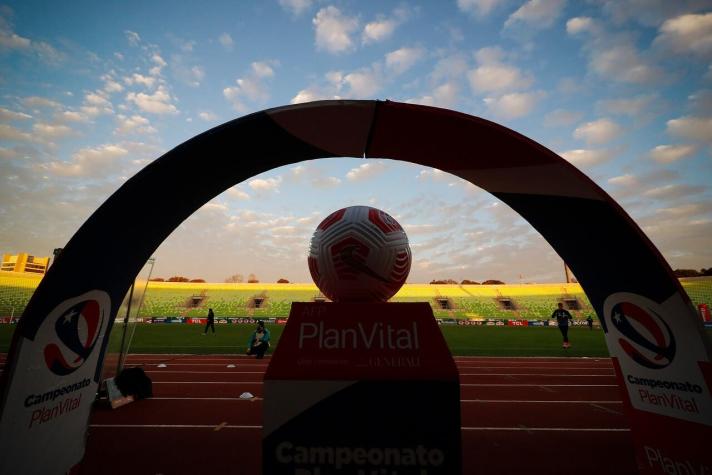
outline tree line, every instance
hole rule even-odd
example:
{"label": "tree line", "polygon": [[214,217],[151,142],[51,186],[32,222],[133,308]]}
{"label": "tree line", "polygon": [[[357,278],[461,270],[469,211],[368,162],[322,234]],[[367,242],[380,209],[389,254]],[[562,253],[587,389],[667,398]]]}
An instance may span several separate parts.
{"label": "tree line", "polygon": [[492,279],[481,282],[465,279],[458,283],[458,282],[452,279],[445,279],[443,280],[433,280],[429,283],[432,285],[505,285],[505,282],[498,280]]}
{"label": "tree line", "polygon": [[699,270],[689,269],[676,269],[673,271],[675,276],[679,278],[680,277],[693,277],[712,276],[712,267],[708,268],[703,268]]}

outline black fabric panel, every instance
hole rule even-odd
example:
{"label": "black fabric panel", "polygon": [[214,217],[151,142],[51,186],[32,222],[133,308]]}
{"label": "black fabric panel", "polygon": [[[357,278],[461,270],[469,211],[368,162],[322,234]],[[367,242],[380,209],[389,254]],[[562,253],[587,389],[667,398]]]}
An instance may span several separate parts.
{"label": "black fabric panel", "polygon": [[[461,441],[460,394],[458,382],[410,381],[360,381],[322,400],[292,419],[263,440],[263,474],[295,474],[295,468],[309,469],[309,465],[295,465],[280,464],[274,456],[276,448],[283,442],[289,442],[295,446],[310,447],[385,448],[425,448],[442,450],[445,454],[445,461],[439,466],[422,467],[427,473],[448,475],[461,473]],[[412,466],[397,467],[375,466],[347,466],[338,471],[325,463],[322,467],[322,473],[358,474],[360,469],[370,474],[372,470],[388,469],[385,473],[395,472],[401,475],[418,475],[422,473],[420,468]]]}
{"label": "black fabric panel", "polygon": [[599,316],[603,315],[603,304],[606,297],[615,292],[628,292],[638,294],[660,302],[670,297],[679,287],[668,264],[662,258],[657,250],[637,226],[623,211],[607,202],[567,197],[497,193],[495,195],[517,212],[536,228],[573,271]]}

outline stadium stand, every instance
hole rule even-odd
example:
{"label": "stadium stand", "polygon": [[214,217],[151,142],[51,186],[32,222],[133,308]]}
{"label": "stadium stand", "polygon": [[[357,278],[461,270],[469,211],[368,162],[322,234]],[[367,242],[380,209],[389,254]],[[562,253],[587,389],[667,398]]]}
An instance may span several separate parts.
{"label": "stadium stand", "polygon": [[[475,319],[479,318],[522,319],[547,319],[558,302],[563,302],[575,318],[585,319],[593,310],[588,299],[579,284],[560,283],[556,284],[486,285],[445,285],[407,284],[392,298],[392,302],[430,302],[436,318]],[[188,283],[150,282],[140,317],[205,317],[208,308],[213,308],[218,319],[222,317],[245,317],[260,318],[288,316],[292,302],[309,302],[323,300],[322,296],[314,284],[218,283]],[[42,276],[22,273],[4,272],[0,274],[0,317],[20,316]],[[695,306],[702,303],[712,306],[712,277],[680,279]]]}

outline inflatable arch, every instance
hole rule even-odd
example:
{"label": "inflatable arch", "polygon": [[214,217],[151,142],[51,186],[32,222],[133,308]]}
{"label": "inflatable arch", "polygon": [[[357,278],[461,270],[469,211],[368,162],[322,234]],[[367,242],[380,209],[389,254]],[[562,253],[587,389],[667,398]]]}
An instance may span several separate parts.
{"label": "inflatable arch", "polygon": [[[47,473],[47,467],[59,472],[81,460],[92,399],[96,390],[111,325],[129,285],[152,253],[181,222],[218,194],[237,183],[274,168],[307,160],[329,157],[388,158],[434,167],[458,176],[492,193],[533,225],[572,269],[600,317],[633,430],[640,469],[652,473],[665,473],[666,457],[676,463],[690,462],[711,471],[710,451],[694,450],[712,427],[710,347],[692,304],[660,253],[620,206],[589,178],[556,154],[524,136],[490,121],[449,110],[387,101],[322,101],[266,110],[237,119],[192,138],[151,163],[123,185],[78,230],[40,284],[17,325],[0,391],[0,473]],[[37,425],[33,419],[38,409],[63,398],[77,405],[72,414]],[[89,334],[81,340],[70,324],[79,312],[85,317]]]}

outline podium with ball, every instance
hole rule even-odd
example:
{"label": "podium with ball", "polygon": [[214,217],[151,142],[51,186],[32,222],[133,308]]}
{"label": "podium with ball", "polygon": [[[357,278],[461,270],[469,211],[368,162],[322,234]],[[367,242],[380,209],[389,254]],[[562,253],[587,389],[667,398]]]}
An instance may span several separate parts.
{"label": "podium with ball", "polygon": [[456,474],[461,472],[460,397],[458,371],[428,303],[385,303],[404,283],[410,268],[410,251],[405,233],[397,222],[383,211],[363,206],[356,206],[334,212],[318,226],[310,244],[309,269],[319,288],[332,302],[293,304],[287,324],[265,374],[263,429],[263,473],[305,475],[350,474],[359,475]]}

